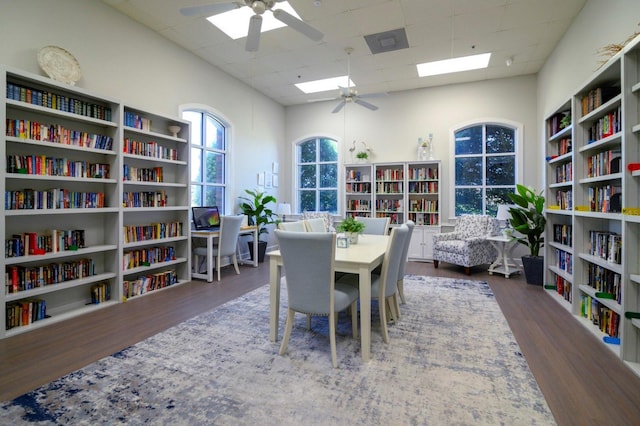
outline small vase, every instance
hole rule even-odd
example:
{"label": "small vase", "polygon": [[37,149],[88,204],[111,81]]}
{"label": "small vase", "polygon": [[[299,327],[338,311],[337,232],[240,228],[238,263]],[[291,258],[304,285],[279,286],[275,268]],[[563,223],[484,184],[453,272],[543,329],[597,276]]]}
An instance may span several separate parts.
{"label": "small vase", "polygon": [[425,161],[428,159],[428,155],[427,148],[425,147],[420,146],[419,148],[418,146],[418,160],[421,161]]}
{"label": "small vase", "polygon": [[355,232],[347,232],[345,233],[349,240],[350,244],[357,244],[358,240],[359,233]]}

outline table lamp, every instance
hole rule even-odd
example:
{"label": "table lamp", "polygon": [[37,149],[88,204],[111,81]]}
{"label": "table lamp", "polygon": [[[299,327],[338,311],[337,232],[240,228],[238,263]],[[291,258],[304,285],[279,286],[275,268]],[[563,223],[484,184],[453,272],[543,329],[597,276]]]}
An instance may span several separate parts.
{"label": "table lamp", "polygon": [[500,204],[502,205],[498,205],[498,209],[497,212],[496,217],[500,222],[500,227],[503,235],[507,237],[510,233],[510,228],[509,221],[511,217],[509,210],[513,205]]}
{"label": "table lamp", "polygon": [[280,216],[282,217],[282,221],[285,222],[286,220],[285,218],[287,214],[291,214],[291,204],[287,203],[278,203],[276,213]]}

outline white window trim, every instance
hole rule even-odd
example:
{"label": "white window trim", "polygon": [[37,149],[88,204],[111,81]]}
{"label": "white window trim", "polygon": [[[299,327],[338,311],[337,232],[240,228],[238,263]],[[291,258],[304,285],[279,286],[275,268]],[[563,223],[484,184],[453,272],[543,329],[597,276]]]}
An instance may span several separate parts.
{"label": "white window trim", "polygon": [[524,135],[524,127],[522,123],[499,118],[486,118],[482,119],[476,119],[458,123],[453,126],[449,129],[449,148],[450,156],[449,179],[451,191],[449,191],[449,210],[448,221],[453,224],[456,221],[455,210],[455,132],[460,129],[477,125],[493,125],[504,126],[514,128],[516,144],[515,150],[516,160],[516,183],[522,183],[523,179],[524,161],[523,157]]}

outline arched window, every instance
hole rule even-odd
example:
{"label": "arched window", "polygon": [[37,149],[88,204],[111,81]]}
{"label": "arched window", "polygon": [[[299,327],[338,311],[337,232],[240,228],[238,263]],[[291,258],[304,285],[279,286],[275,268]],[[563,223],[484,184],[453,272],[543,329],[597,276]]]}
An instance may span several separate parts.
{"label": "arched window", "polygon": [[204,109],[185,109],[182,114],[183,118],[191,122],[191,206],[217,206],[221,212],[226,212],[225,206],[227,181],[227,162],[229,145],[228,136],[228,125],[221,119],[211,112]]}
{"label": "arched window", "polygon": [[519,180],[520,160],[519,149],[521,130],[521,126],[501,123],[474,123],[454,130],[454,207],[455,217],[464,214],[485,214],[495,216],[498,204],[512,204],[507,194],[515,192],[515,185]]}
{"label": "arched window", "polygon": [[321,137],[316,137],[299,142],[296,146],[296,167],[297,185],[296,190],[297,202],[296,207],[299,214],[305,211],[327,211],[334,214],[338,212],[338,142],[332,139]]}

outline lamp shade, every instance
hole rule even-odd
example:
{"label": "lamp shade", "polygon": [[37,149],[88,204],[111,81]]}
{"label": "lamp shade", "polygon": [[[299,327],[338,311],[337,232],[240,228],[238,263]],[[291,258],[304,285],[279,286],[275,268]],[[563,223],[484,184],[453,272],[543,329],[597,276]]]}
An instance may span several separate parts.
{"label": "lamp shade", "polygon": [[496,218],[501,221],[508,221],[511,217],[509,210],[512,206],[511,205],[507,205],[501,204],[502,205],[498,205],[498,208]]}
{"label": "lamp shade", "polygon": [[278,203],[277,208],[277,214],[280,215],[290,215],[291,213],[291,204],[287,203]]}

